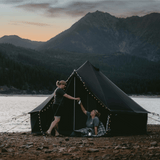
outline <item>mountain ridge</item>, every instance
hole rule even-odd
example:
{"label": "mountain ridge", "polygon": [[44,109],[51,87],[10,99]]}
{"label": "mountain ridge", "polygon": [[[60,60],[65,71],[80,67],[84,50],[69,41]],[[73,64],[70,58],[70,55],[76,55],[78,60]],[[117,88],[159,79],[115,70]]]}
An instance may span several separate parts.
{"label": "mountain ridge", "polygon": [[123,18],[118,18],[107,13],[96,11],[96,12],[87,14],[65,31],[64,31],[55,37],[52,38],[48,41],[42,44],[38,49],[40,50],[53,49],[57,49],[64,50],[72,52],[85,53],[110,54],[112,54],[116,52],[120,52],[129,54],[149,59],[152,61],[160,60],[160,33],[158,32],[160,27],[160,13],[155,13],[149,14],[142,17],[135,16],[131,17]]}
{"label": "mountain ridge", "polygon": [[38,41],[34,41],[27,39],[22,38],[16,35],[6,35],[0,38],[0,43],[6,43],[14,45],[18,47],[28,48],[33,49],[35,49],[43,43],[45,42]]}

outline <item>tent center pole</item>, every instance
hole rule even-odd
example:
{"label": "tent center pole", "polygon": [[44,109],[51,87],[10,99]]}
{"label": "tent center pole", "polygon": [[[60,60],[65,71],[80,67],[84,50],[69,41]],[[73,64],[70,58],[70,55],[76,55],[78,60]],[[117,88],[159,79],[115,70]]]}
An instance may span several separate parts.
{"label": "tent center pole", "polygon": [[[74,99],[74,106],[73,113],[74,111],[73,116],[73,130],[75,130],[75,111],[76,101]],[[74,77],[74,97],[76,97],[76,77]]]}

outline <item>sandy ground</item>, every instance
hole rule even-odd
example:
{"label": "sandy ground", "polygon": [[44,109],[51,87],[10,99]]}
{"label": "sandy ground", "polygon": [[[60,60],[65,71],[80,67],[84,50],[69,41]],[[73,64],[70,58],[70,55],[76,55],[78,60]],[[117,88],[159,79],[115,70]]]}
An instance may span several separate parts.
{"label": "sandy ground", "polygon": [[0,133],[0,160],[13,159],[20,160],[18,159],[43,160],[50,160],[54,159],[54,160],[77,159],[98,160],[102,159],[125,160],[144,160],[151,159],[156,160],[160,159],[160,125],[148,125],[147,134],[145,135],[123,136],[108,137],[94,138],[67,137],[51,137],[35,136],[28,132],[22,133]]}

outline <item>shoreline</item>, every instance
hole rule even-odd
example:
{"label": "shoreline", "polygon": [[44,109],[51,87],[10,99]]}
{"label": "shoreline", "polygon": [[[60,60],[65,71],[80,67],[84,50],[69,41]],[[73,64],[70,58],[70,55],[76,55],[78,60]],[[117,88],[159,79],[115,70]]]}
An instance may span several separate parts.
{"label": "shoreline", "polygon": [[13,133],[8,133],[0,134],[0,160],[29,159],[35,160],[38,159],[45,159],[49,160],[53,159],[58,160],[71,159],[75,159],[82,160],[80,159],[88,160],[109,159],[113,160],[118,159],[129,160],[127,159],[133,160],[138,159],[136,160],[146,159],[144,160],[151,159],[160,159],[160,125],[147,125],[147,134],[143,135],[132,135],[124,136],[104,137],[95,138],[79,137],[53,137],[55,136],[48,137],[40,136],[42,135],[37,136],[33,135],[29,132]]}
{"label": "shoreline", "polygon": [[[47,97],[51,95],[52,94],[2,94],[0,93],[1,98],[2,96],[7,97],[12,97],[16,96],[23,97],[31,97],[29,96],[36,97]],[[129,97],[138,98],[160,98],[160,95],[128,95]]]}

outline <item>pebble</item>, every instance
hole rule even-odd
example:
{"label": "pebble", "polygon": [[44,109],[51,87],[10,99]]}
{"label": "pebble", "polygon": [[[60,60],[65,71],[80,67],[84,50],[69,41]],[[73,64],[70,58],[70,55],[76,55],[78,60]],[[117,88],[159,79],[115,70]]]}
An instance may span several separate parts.
{"label": "pebble", "polygon": [[4,148],[2,148],[1,151],[4,152],[8,152],[8,150]]}
{"label": "pebble", "polygon": [[89,148],[85,149],[88,150],[86,151],[90,153],[93,152],[99,152],[99,149]]}
{"label": "pebble", "polygon": [[33,142],[28,142],[27,145],[33,145]]}
{"label": "pebble", "polygon": [[140,147],[138,146],[133,146],[134,149],[138,149]]}
{"label": "pebble", "polygon": [[93,138],[88,138],[89,141],[93,141]]}
{"label": "pebble", "polygon": [[116,150],[114,151],[112,152],[114,153],[118,153],[120,151]]}
{"label": "pebble", "polygon": [[10,148],[9,147],[8,152],[14,152],[14,149]]}
{"label": "pebble", "polygon": [[44,149],[49,149],[49,146],[43,146]]}
{"label": "pebble", "polygon": [[3,143],[0,147],[1,148],[5,147],[4,146]]}
{"label": "pebble", "polygon": [[66,148],[65,147],[63,148],[59,148],[59,152],[63,152]]}
{"label": "pebble", "polygon": [[42,150],[43,148],[44,147],[39,147],[35,150]]}
{"label": "pebble", "polygon": [[25,148],[26,146],[27,145],[23,145],[18,148]]}
{"label": "pebble", "polygon": [[73,155],[69,153],[68,153],[64,153],[61,155]]}
{"label": "pebble", "polygon": [[53,150],[45,150],[45,153],[49,153],[53,152]]}
{"label": "pebble", "polygon": [[150,143],[152,147],[153,146],[157,146],[157,142],[155,141]]}
{"label": "pebble", "polygon": [[53,144],[53,147],[57,147],[57,145],[55,144]]}
{"label": "pebble", "polygon": [[121,149],[123,147],[119,146],[116,146],[115,149]]}
{"label": "pebble", "polygon": [[72,147],[67,151],[69,152],[73,151],[77,148],[76,147]]}
{"label": "pebble", "polygon": [[33,145],[29,145],[29,147],[27,144],[25,148],[28,149],[32,147],[33,147]]}
{"label": "pebble", "polygon": [[66,136],[65,141],[69,141],[69,138],[67,137]]}

